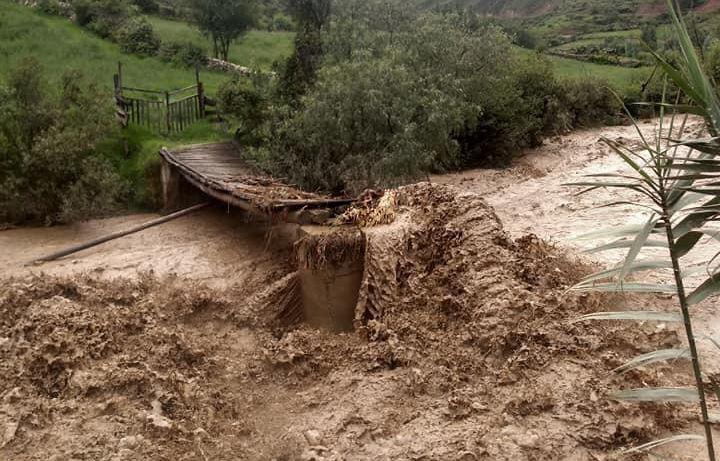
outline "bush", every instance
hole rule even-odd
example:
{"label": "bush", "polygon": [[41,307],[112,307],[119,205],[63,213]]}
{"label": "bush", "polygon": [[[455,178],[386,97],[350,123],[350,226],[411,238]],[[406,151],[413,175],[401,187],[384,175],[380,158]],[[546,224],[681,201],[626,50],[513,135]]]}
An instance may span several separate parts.
{"label": "bush", "polygon": [[63,10],[58,0],[40,0],[37,4],[37,9],[42,12],[49,15],[53,15],[57,16],[62,14]]}
{"label": "bush", "polygon": [[615,122],[622,114],[622,107],[621,103],[609,88],[607,82],[594,78],[589,77],[581,79],[572,79],[562,82],[559,93],[562,104],[567,113],[568,124],[572,127],[586,127],[601,124],[609,124]]}
{"label": "bush", "polygon": [[238,124],[235,135],[243,145],[248,146],[258,147],[267,139],[264,130],[269,114],[270,98],[267,78],[260,74],[255,74],[252,78],[237,76],[221,85],[217,95],[220,109],[224,115],[232,117]]}
{"label": "bush", "polygon": [[36,60],[28,60],[10,73],[7,88],[0,90],[0,106],[3,116],[0,120],[0,149],[4,154],[0,159],[0,222],[16,223],[29,221],[60,222],[77,218],[87,218],[107,213],[117,207],[125,192],[125,185],[105,159],[96,152],[96,146],[115,129],[113,110],[103,93],[85,83],[81,75],[76,72],[65,74],[60,92],[46,90],[42,78],[42,70]]}
{"label": "bush", "polygon": [[81,26],[90,30],[104,38],[112,37],[118,28],[125,23],[128,19],[132,17],[132,10],[129,4],[124,0],[72,0],[72,6],[75,12],[76,22]]}
{"label": "bush", "polygon": [[156,14],[160,12],[160,4],[155,0],[132,0],[132,3],[139,8],[140,11],[147,14]]}
{"label": "bush", "polygon": [[272,21],[270,23],[270,29],[274,31],[293,31],[295,28],[293,21],[290,17],[281,13],[277,13],[272,17]]}
{"label": "bush", "polygon": [[[540,145],[546,136],[572,128],[604,121],[620,112],[618,104],[602,82],[586,80],[561,82],[555,78],[550,62],[538,57],[527,58],[516,52],[509,36],[493,24],[468,13],[427,13],[416,17],[394,4],[378,9],[373,2],[359,2],[345,14],[342,9],[336,12],[330,28],[297,34],[295,54],[279,72],[278,98],[270,103],[266,124],[256,126],[257,138],[269,140],[253,152],[274,175],[285,176],[306,188],[355,193],[366,187],[382,187],[412,180],[431,172],[477,165],[500,166],[507,164],[523,147]],[[236,86],[226,88],[228,99],[224,104],[230,112],[236,100],[238,109],[249,105],[247,89]],[[246,140],[251,126],[245,125],[239,134]]]}
{"label": "bush", "polygon": [[153,55],[157,54],[160,46],[160,40],[156,35],[151,24],[143,19],[133,19],[121,27],[116,34],[117,40],[121,48],[124,52],[145,55]]}
{"label": "bush", "polygon": [[206,50],[192,42],[164,42],[161,47],[159,53],[160,57],[165,60],[180,66],[189,67],[193,67],[206,64],[207,60],[207,55]]}
{"label": "bush", "polygon": [[456,147],[446,134],[445,123],[457,126],[459,122],[449,120],[456,112],[452,103],[425,105],[428,94],[423,95],[409,69],[394,65],[388,60],[346,63],[323,69],[314,91],[303,100],[304,109],[280,127],[278,134],[281,142],[273,151],[271,161],[290,179],[312,189],[322,189],[334,192],[357,191],[380,184],[392,184],[405,179],[414,178],[431,165],[435,147],[452,150]]}

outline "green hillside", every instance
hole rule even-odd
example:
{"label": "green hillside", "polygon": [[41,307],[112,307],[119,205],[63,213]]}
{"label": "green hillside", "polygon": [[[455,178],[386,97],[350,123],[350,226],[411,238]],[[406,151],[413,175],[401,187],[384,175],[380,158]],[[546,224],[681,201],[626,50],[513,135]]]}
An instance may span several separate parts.
{"label": "green hillside", "polygon": [[[292,53],[294,33],[288,32],[273,32],[253,30],[247,33],[242,39],[231,46],[229,58],[231,62],[254,68],[269,69],[274,62],[288,57]],[[185,22],[158,17],[147,17],[161,41],[191,41],[201,46],[209,52],[211,49],[211,42],[201,34],[197,28]]]}
{"label": "green hillside", "polygon": [[[184,87],[194,82],[194,73],[190,70],[176,67],[157,58],[145,58],[122,53],[117,45],[102,39],[81,28],[64,18],[46,16],[38,13],[31,9],[6,0],[0,0],[0,80],[4,79],[8,71],[25,58],[34,56],[41,62],[50,80],[58,80],[65,70],[73,68],[82,70],[86,75],[103,88],[112,89],[112,76],[116,70],[118,61],[123,61],[125,82],[129,85],[165,90]],[[226,76],[218,73],[203,72],[202,78],[209,92],[213,93]]]}

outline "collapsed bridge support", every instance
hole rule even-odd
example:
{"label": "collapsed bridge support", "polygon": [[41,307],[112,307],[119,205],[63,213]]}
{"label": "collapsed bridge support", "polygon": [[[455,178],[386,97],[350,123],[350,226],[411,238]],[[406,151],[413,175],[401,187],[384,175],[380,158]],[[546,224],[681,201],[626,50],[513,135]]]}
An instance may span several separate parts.
{"label": "collapsed bridge support", "polygon": [[347,230],[317,226],[302,227],[303,238],[295,243],[295,256],[297,260],[304,320],[312,326],[330,331],[341,332],[353,330],[355,311],[359,296],[364,271],[365,237],[360,230]]}
{"label": "collapsed bridge support", "polygon": [[347,198],[330,198],[302,191],[265,175],[250,167],[231,142],[190,146],[177,150],[161,149],[163,198],[166,208],[171,209],[188,198],[184,185],[231,206],[241,209],[261,219],[303,224],[295,247],[304,318],[310,325],[332,331],[348,331],[353,329],[354,316],[363,274],[364,236],[359,230],[337,232],[338,227],[327,227],[331,220],[355,200]]}

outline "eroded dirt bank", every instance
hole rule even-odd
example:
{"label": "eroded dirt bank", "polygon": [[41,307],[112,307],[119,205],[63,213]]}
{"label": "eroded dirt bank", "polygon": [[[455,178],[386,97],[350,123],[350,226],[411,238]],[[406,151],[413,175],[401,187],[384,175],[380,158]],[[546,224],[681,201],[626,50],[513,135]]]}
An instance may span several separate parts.
{"label": "eroded dirt bank", "polygon": [[[601,132],[590,131],[563,138],[520,160],[517,167],[503,172],[478,171],[432,179],[457,187],[419,185],[402,189],[379,214],[385,224],[369,229],[368,267],[372,269],[372,283],[364,285],[357,334],[332,335],[281,321],[293,277],[288,243],[266,246],[265,228],[249,226],[214,209],[50,265],[28,269],[21,266],[29,257],[55,250],[77,237],[72,229],[20,229],[0,233],[4,276],[20,276],[0,286],[0,459],[39,460],[53,459],[324,460],[615,460],[619,449],[689,425],[694,419],[676,407],[614,403],[604,398],[611,388],[682,384],[682,366],[660,366],[616,379],[607,372],[633,355],[679,343],[677,333],[657,324],[639,328],[616,324],[570,325],[567,320],[585,312],[638,305],[639,299],[566,294],[564,290],[590,268],[572,254],[526,234],[531,231],[565,245],[570,235],[624,216],[585,210],[590,196],[575,197],[559,185],[588,168],[620,167],[596,142]],[[88,223],[78,229],[86,237],[146,216]],[[632,138],[630,129],[618,128],[605,135]],[[677,457],[696,460],[689,451]]]}

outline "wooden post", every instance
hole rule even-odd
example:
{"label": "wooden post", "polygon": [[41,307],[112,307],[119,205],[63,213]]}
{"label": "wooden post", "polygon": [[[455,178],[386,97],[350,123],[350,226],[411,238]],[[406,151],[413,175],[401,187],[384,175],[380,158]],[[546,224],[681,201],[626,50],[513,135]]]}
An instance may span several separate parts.
{"label": "wooden post", "polygon": [[204,90],[204,86],[202,82],[198,82],[197,86],[198,98],[198,103],[200,115],[200,118],[205,118],[205,103]]}
{"label": "wooden post", "polygon": [[120,91],[120,95],[122,96],[122,87],[123,83],[122,74],[122,64],[119,60],[118,63],[118,70],[117,74],[118,78],[118,87]]}
{"label": "wooden post", "polygon": [[165,92],[166,115],[166,124],[168,133],[172,132],[171,126],[170,105],[170,99],[169,92]]}
{"label": "wooden post", "polygon": [[179,130],[177,131],[183,131],[184,127],[184,118],[183,105],[183,101],[181,101],[177,104],[179,119]]}

